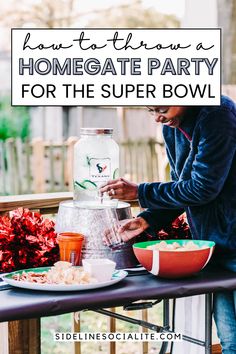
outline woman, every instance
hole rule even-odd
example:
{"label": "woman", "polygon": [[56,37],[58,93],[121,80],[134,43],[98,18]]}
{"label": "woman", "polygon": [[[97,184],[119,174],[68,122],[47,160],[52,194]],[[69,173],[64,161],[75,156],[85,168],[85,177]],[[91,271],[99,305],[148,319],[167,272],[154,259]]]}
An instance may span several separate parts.
{"label": "woman", "polygon": [[[204,107],[163,107],[157,106],[148,108],[151,114],[155,117],[155,122],[163,124],[163,134],[166,145],[167,154],[171,168],[172,181],[164,183],[156,182],[137,185],[122,179],[110,181],[101,189],[102,193],[107,192],[111,197],[126,200],[138,199],[142,207],[147,209],[136,218],[125,223],[119,230],[124,241],[133,238],[145,230],[150,229],[158,230],[167,225],[185,210],[193,239],[205,239],[214,241],[216,245],[216,259],[220,259],[221,263],[229,269],[236,271],[236,106],[232,100],[223,96],[220,106]],[[220,293],[215,296],[214,309],[214,314],[221,343],[224,354],[231,354],[236,353],[236,291],[228,293]]]}

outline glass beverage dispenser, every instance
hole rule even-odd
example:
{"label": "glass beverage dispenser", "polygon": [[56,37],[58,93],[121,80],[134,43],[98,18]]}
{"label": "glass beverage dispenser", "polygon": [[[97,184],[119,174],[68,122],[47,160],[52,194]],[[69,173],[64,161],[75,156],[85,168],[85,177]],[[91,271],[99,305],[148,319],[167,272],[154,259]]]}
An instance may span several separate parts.
{"label": "glass beverage dispenser", "polygon": [[79,201],[90,201],[95,200],[98,196],[98,191],[101,186],[109,180],[118,178],[119,174],[119,145],[112,139],[113,129],[109,128],[81,128],[81,139],[75,144],[74,151],[74,200]]}

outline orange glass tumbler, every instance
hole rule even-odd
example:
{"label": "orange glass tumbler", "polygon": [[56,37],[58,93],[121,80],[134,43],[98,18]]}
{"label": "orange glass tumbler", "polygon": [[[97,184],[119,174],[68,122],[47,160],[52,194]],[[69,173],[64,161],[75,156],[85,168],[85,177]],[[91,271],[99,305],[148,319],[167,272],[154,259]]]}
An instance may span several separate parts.
{"label": "orange glass tumbler", "polygon": [[57,239],[59,244],[60,256],[60,260],[69,262],[76,266],[80,265],[81,253],[84,237],[82,234],[70,232],[62,232],[57,235]]}

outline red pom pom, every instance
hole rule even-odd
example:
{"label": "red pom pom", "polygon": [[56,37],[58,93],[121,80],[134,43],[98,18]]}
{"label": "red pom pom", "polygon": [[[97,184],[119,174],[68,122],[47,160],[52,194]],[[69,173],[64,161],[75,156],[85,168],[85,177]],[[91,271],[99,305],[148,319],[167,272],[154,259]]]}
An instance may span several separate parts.
{"label": "red pom pom", "polygon": [[29,209],[18,208],[10,213],[10,217],[6,216],[0,217],[0,272],[8,272],[19,269],[52,265],[59,260],[59,249],[56,237],[55,226],[54,222],[48,219],[44,219],[41,214],[27,210]]}
{"label": "red pom pom", "polygon": [[158,232],[157,233],[157,238],[160,239],[191,239],[191,236],[189,228],[187,221],[186,214],[184,213],[172,222],[172,224],[167,227],[166,227]]}

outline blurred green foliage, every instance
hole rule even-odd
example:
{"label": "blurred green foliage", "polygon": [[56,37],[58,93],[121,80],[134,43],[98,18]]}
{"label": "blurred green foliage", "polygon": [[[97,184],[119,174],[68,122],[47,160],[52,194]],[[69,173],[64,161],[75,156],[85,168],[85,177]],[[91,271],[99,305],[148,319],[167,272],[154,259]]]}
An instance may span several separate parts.
{"label": "blurred green foliage", "polygon": [[10,97],[0,97],[0,140],[5,140],[9,138],[15,138],[19,137],[24,140],[29,136],[30,130],[30,116],[28,107],[20,106],[12,107],[10,103]]}

